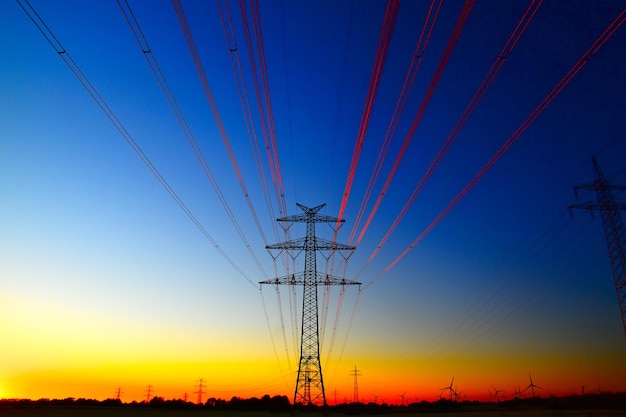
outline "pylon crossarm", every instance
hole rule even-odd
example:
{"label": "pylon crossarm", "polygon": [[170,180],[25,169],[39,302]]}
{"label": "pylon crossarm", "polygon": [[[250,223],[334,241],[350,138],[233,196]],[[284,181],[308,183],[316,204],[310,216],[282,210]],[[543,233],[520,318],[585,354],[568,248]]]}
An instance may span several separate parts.
{"label": "pylon crossarm", "polygon": [[338,217],[319,214],[308,215],[306,214],[298,214],[296,215],[292,215],[276,219],[278,222],[285,223],[283,222],[292,223],[304,223],[308,222],[319,223],[342,223],[346,220],[336,218]]}
{"label": "pylon crossarm", "polygon": [[346,251],[353,251],[357,248],[354,246],[338,243],[331,240],[321,238],[317,237],[315,240],[315,250],[323,250]]}
{"label": "pylon crossarm", "polygon": [[276,278],[259,282],[262,286],[263,284],[272,285],[304,285],[304,273],[300,272],[301,273],[295,273],[280,277],[276,277]]}
{"label": "pylon crossarm", "polygon": [[[305,285],[305,274],[302,272],[299,273],[291,274],[284,276],[259,282],[259,284],[264,285]],[[326,286],[335,285],[361,285],[361,283],[356,281],[350,280],[333,275],[317,272],[315,281],[315,285],[322,285]]]}
{"label": "pylon crossarm", "polygon": [[336,217],[332,216],[317,214],[316,214],[314,218],[313,218],[315,223],[342,223],[346,221],[344,219],[340,219]]}
{"label": "pylon crossarm", "polygon": [[288,241],[278,243],[265,246],[267,250],[302,250],[306,249],[306,238],[299,238]]}
{"label": "pylon crossarm", "polygon": [[318,273],[318,283],[322,285],[361,285],[361,283],[356,281],[350,280],[336,276],[335,275]]}
{"label": "pylon crossarm", "polygon": [[583,203],[569,206],[569,210],[576,208],[580,209],[595,210],[619,210],[626,211],[626,203],[604,204],[600,202],[587,202]]}
{"label": "pylon crossarm", "polygon": [[592,183],[594,184],[589,184],[577,186],[573,187],[577,197],[578,197],[578,190],[596,191],[600,189],[604,190],[621,191],[626,191],[626,186],[621,186],[615,185],[608,183]]}

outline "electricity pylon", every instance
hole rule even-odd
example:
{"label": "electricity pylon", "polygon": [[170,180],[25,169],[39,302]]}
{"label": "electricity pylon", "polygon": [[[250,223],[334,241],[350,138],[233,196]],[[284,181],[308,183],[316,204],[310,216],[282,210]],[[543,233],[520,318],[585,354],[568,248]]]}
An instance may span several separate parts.
{"label": "electricity pylon", "polygon": [[354,400],[353,398],[354,403],[358,403],[359,401],[358,386],[358,377],[363,375],[362,374],[360,370],[359,372],[355,364],[354,370],[350,371],[350,375],[354,377]]}
{"label": "electricity pylon", "polygon": [[203,383],[203,379],[201,378],[200,377],[198,386],[198,390],[199,391],[193,392],[198,394],[197,400],[197,404],[202,404],[202,396],[204,392],[203,387],[204,389]]}
{"label": "electricity pylon", "polygon": [[577,199],[579,189],[596,191],[596,200],[569,206],[571,216],[573,208],[583,208],[591,211],[600,210],[606,240],[608,248],[609,257],[620,310],[625,338],[626,336],[626,230],[619,210],[626,210],[626,203],[618,203],[613,195],[612,190],[626,191],[626,187],[612,185],[603,174],[595,157],[592,158],[595,175],[593,183],[574,187]]}
{"label": "electricity pylon", "polygon": [[360,283],[327,274],[317,272],[316,251],[349,252],[345,259],[351,255],[355,247],[316,237],[315,230],[315,223],[327,223],[338,228],[344,220],[329,216],[317,214],[326,204],[311,208],[298,204],[297,205],[304,213],[276,219],[280,222],[293,223],[297,222],[306,223],[306,237],[266,246],[268,250],[305,252],[304,271],[273,279],[259,282],[260,284],[285,285],[303,285],[303,299],[301,331],[301,349],[293,404],[314,405],[321,405],[326,406],[326,401],[319,350],[318,303],[317,287],[321,285],[360,285]]}

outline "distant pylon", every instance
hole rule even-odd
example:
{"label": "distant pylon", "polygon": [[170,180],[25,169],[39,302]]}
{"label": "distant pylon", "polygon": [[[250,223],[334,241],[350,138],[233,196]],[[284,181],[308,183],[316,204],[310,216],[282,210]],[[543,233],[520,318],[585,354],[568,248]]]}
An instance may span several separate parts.
{"label": "distant pylon", "polygon": [[361,371],[357,370],[357,368],[355,364],[354,370],[351,371],[350,375],[354,377],[354,403],[358,403],[359,401],[358,386],[358,377],[362,375]]}
{"label": "distant pylon", "polygon": [[596,191],[596,200],[569,206],[571,216],[573,208],[583,208],[591,211],[600,210],[614,281],[622,320],[624,334],[626,338],[626,230],[619,210],[626,210],[626,203],[617,203],[611,190],[626,191],[626,187],[611,185],[602,172],[595,157],[592,157],[595,174],[594,183],[574,187],[577,199],[579,189]]}
{"label": "distant pylon", "polygon": [[285,285],[303,285],[303,304],[301,330],[301,349],[293,404],[314,405],[327,406],[325,395],[319,349],[318,302],[317,287],[323,285],[360,285],[360,283],[331,275],[317,272],[316,255],[317,251],[325,250],[331,252],[348,252],[346,259],[351,255],[355,247],[316,237],[315,230],[315,223],[327,223],[338,228],[344,220],[329,216],[318,214],[325,204],[310,208],[297,203],[303,214],[289,216],[277,219],[277,221],[290,223],[299,222],[306,223],[306,237],[266,246],[268,250],[305,252],[305,263],[303,272],[260,282],[260,284]]}
{"label": "distant pylon", "polygon": [[203,379],[201,378],[200,377],[198,387],[198,391],[194,392],[198,394],[197,400],[197,404],[202,404],[202,394],[204,393],[203,388]]}
{"label": "distant pylon", "polygon": [[146,390],[146,403],[149,403],[151,398],[152,388],[151,384],[150,386],[149,384]]}
{"label": "distant pylon", "polygon": [[121,397],[122,391],[121,387],[118,387],[116,391],[116,395],[115,399],[119,401],[121,401]]}

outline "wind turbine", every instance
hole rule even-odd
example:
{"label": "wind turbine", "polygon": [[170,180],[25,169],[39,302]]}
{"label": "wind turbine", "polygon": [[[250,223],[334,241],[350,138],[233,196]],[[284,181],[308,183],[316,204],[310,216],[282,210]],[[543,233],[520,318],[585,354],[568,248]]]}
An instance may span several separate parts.
{"label": "wind turbine", "polygon": [[523,390],[524,392],[530,388],[532,393],[533,399],[535,396],[535,388],[542,389],[544,389],[534,384],[530,372],[529,373],[529,380],[530,382],[528,386]]}
{"label": "wind turbine", "polygon": [[518,386],[515,390],[514,397],[514,398],[518,399],[521,398],[521,389],[519,385]]}
{"label": "wind turbine", "polygon": [[377,404],[378,397],[380,397],[380,395],[372,394],[372,395],[374,398],[374,403]]}
{"label": "wind turbine", "polygon": [[[497,404],[500,400],[499,394],[502,393],[504,394],[504,392],[503,390],[499,390],[494,386],[492,385],[493,390],[494,388],[495,396],[495,401]],[[502,398],[503,401],[505,399],[503,398]],[[504,395],[502,396],[504,397]]]}
{"label": "wind turbine", "polygon": [[401,397],[401,406],[404,406],[404,400],[406,392],[406,391],[402,394],[401,394],[397,396]]}
{"label": "wind turbine", "polygon": [[450,400],[452,401],[454,398],[454,396],[456,393],[453,387],[454,379],[454,375],[449,386],[441,388],[440,391],[447,390],[449,390],[450,394]]}

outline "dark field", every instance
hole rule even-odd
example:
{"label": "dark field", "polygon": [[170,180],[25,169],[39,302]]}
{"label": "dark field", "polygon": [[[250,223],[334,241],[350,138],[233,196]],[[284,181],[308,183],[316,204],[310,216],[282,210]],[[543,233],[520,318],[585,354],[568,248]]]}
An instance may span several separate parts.
{"label": "dark field", "polygon": [[[29,407],[27,408],[0,408],[0,416],[5,417],[292,417],[290,412],[276,413],[259,411],[255,412],[202,410],[175,410],[146,408],[110,407]],[[381,417],[514,417],[626,417],[626,410],[517,410],[484,409],[480,410],[446,412],[404,412],[373,414],[362,414]],[[300,412],[295,415],[301,417],[324,417],[324,413]],[[349,414],[330,412],[328,417],[343,417]]]}

